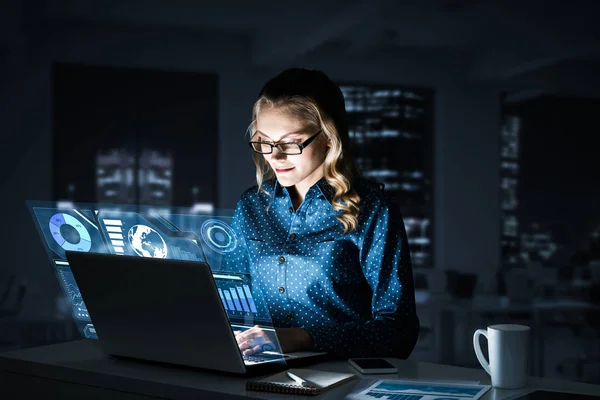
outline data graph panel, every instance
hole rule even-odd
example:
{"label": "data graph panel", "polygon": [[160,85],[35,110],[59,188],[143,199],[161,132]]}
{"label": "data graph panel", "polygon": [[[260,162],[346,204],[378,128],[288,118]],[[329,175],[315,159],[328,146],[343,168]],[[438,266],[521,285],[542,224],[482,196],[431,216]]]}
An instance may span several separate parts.
{"label": "data graph panel", "polygon": [[73,313],[73,317],[82,321],[91,321],[90,317],[74,277],[68,264],[65,262],[56,261],[57,273],[59,277],[59,280],[72,307]]}
{"label": "data graph panel", "polygon": [[106,252],[106,246],[100,233],[96,222],[90,210],[82,209],[68,209],[52,207],[32,207],[32,214],[37,224],[38,231],[49,254],[53,258],[59,258],[65,260],[65,251],[96,252]]}
{"label": "data graph panel", "polygon": [[231,319],[260,322],[272,323],[268,310],[260,295],[253,293],[249,277],[245,274],[213,273],[224,308]]}

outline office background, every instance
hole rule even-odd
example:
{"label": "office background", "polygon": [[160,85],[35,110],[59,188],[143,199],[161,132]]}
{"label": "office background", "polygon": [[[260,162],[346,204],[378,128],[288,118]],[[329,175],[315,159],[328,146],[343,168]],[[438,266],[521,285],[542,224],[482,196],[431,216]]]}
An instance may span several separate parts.
{"label": "office background", "polygon": [[254,170],[245,136],[253,102],[265,81],[286,67],[297,66],[321,69],[343,87],[353,127],[352,136],[360,155],[360,163],[371,178],[384,181],[402,205],[410,235],[423,331],[413,358],[467,366],[477,365],[469,340],[474,329],[496,322],[529,323],[536,332],[535,374],[589,381],[599,381],[598,298],[599,175],[594,144],[600,105],[598,3],[592,0],[571,2],[476,0],[376,1],[282,3],[269,1],[204,4],[181,0],[165,5],[157,1],[10,1],[0,12],[0,125],[3,151],[0,159],[4,249],[0,272],[1,348],[26,347],[74,339],[63,297],[25,204],[25,200],[142,202],[146,204],[233,208],[241,192],[253,184]]}

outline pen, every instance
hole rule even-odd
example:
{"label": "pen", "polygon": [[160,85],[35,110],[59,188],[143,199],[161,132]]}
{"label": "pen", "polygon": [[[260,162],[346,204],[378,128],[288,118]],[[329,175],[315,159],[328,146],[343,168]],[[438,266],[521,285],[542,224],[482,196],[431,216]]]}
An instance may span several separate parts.
{"label": "pen", "polygon": [[306,387],[312,387],[319,388],[319,385],[318,385],[313,382],[304,379],[288,371],[287,373],[286,371],[286,375],[293,380],[298,384],[301,386]]}

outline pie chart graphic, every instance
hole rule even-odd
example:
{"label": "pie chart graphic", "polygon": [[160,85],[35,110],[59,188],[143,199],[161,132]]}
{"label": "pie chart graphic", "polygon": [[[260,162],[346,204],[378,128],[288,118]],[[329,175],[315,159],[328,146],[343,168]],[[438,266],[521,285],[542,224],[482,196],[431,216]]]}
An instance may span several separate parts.
{"label": "pie chart graphic", "polygon": [[222,254],[227,253],[235,249],[237,244],[234,233],[229,225],[217,219],[209,219],[202,224],[201,229],[201,234],[204,241],[213,251]]}
{"label": "pie chart graphic", "polygon": [[50,218],[49,227],[52,236],[59,246],[68,251],[77,251],[86,252],[91,249],[91,237],[88,231],[78,219],[66,213],[56,213]]}

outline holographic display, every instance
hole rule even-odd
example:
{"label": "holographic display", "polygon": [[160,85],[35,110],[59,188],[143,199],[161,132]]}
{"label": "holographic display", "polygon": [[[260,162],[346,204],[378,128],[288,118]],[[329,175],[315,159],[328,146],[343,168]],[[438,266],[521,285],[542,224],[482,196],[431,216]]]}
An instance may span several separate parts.
{"label": "holographic display", "polygon": [[266,303],[262,300],[262,296],[253,293],[250,277],[246,274],[235,274],[227,272],[214,272],[213,276],[215,280],[221,300],[230,320],[243,321],[249,324],[258,324],[269,323],[271,319]]}
{"label": "holographic display", "polygon": [[91,321],[90,317],[80,292],[70,268],[69,269],[68,263],[60,261],[56,261],[56,269],[61,285],[66,292],[67,298],[72,306],[73,316],[75,319],[85,321]]}
{"label": "holographic display", "polygon": [[207,262],[211,268],[224,306],[234,331],[243,331],[259,324],[271,333],[272,339],[264,344],[264,350],[279,352],[280,348],[268,309],[260,291],[253,291],[250,275],[220,271],[223,257],[238,246],[239,241],[231,227],[233,210],[215,210],[203,214],[193,213],[184,208],[163,208],[159,210],[149,206],[70,203],[62,204],[51,202],[29,201],[28,206],[63,293],[71,308],[73,318],[84,338],[98,339],[93,324],[93,315],[89,314],[84,301],[85,294],[80,292],[66,258],[65,251],[77,251]]}
{"label": "holographic display", "polygon": [[[86,252],[91,249],[91,237],[89,233],[79,220],[68,214],[64,213],[56,213],[50,218],[49,229],[55,241],[65,250],[81,251]],[[71,240],[66,239],[65,236],[70,239]]]}
{"label": "holographic display", "polygon": [[105,244],[99,231],[97,224],[89,215],[82,210],[72,209],[64,210],[53,208],[48,208],[40,207],[35,209],[35,218],[40,232],[49,250],[59,259],[65,259],[65,251],[105,252]]}
{"label": "holographic display", "polygon": [[208,219],[202,223],[201,230],[202,239],[207,246],[213,251],[220,254],[224,254],[230,252],[236,248],[237,244],[235,235],[231,227],[222,221],[215,219]]}
{"label": "holographic display", "polygon": [[139,212],[116,210],[99,210],[97,214],[101,229],[106,238],[109,251],[114,254],[159,258],[166,258],[196,261],[201,261],[205,260],[198,235],[192,232],[183,235],[181,231],[174,231],[171,226],[167,227],[163,221],[164,216],[151,213],[145,215]]}
{"label": "holographic display", "polygon": [[252,345],[260,347],[260,353],[256,353],[250,356],[244,356],[245,362],[284,362],[284,358],[268,308],[260,291],[253,290],[250,275],[241,273],[218,272],[216,270],[213,274],[219,295],[229,318],[233,332],[243,332],[259,325],[266,335],[259,337]]}
{"label": "holographic display", "polygon": [[82,333],[85,338],[92,339],[97,339],[98,337],[95,329],[93,325],[92,324],[88,324],[84,326]]}
{"label": "holographic display", "polygon": [[160,234],[150,227],[145,225],[135,225],[129,229],[127,235],[129,244],[138,255],[144,257],[163,258],[167,258],[168,249],[165,241]]}
{"label": "holographic display", "polygon": [[197,232],[199,236],[199,243],[200,243],[207,261],[213,271],[217,271],[221,270],[222,261],[225,255],[237,248],[239,242],[231,226],[233,210],[226,213],[220,213],[212,216],[204,215],[172,215],[169,220],[180,229],[186,231]]}

